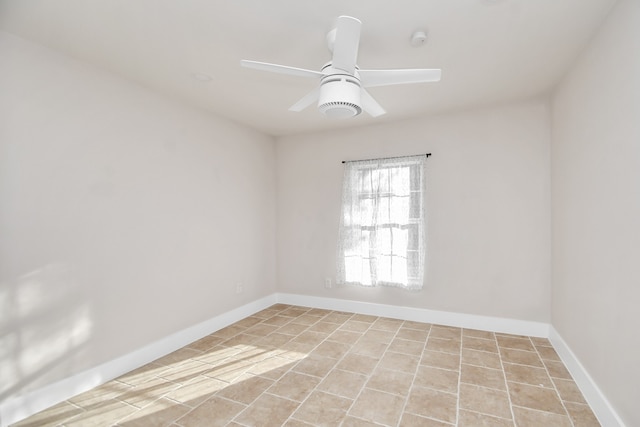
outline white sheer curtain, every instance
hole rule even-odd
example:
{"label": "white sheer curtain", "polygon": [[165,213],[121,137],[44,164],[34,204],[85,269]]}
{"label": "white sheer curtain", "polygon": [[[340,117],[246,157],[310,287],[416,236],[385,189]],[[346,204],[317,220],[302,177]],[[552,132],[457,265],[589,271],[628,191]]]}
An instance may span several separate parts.
{"label": "white sheer curtain", "polygon": [[418,291],[423,286],[425,265],[425,233],[426,229],[424,196],[425,190],[425,171],[426,155],[347,162],[344,170],[342,206],[337,258],[337,284],[356,284],[366,286],[395,286]]}

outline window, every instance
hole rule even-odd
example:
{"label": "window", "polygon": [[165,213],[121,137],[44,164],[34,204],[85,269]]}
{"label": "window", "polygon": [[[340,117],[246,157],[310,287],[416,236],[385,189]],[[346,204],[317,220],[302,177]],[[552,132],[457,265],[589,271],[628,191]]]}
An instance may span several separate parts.
{"label": "window", "polygon": [[366,286],[395,286],[416,290],[422,288],[425,262],[425,228],[424,175],[426,156],[417,156],[349,162],[345,163],[341,220],[339,232],[337,282],[343,284],[356,284]]}

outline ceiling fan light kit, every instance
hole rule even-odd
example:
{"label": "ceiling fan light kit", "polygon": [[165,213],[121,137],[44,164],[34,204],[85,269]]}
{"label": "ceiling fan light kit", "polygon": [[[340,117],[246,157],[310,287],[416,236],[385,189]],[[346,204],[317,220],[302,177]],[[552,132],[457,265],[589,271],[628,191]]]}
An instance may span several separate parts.
{"label": "ceiling fan light kit", "polygon": [[[382,115],[386,112],[364,88],[369,87],[428,82],[440,81],[441,69],[431,69],[359,70],[356,64],[359,44],[361,23],[358,19],[347,16],[339,16],[335,30],[331,30],[326,37],[328,47],[332,55],[332,60],[319,71],[315,71],[280,65],[247,60],[241,60],[241,66],[260,70],[303,77],[320,78],[319,87],[306,95],[288,110],[300,112],[317,101],[318,110],[330,118],[347,118],[357,116],[363,111],[374,117]],[[426,32],[418,31],[412,35],[412,46],[422,45],[426,40]]]}

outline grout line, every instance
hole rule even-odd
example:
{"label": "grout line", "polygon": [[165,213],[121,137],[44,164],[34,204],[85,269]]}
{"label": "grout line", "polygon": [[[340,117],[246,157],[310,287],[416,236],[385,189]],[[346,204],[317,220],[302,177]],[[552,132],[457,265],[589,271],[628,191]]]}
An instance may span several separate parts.
{"label": "grout line", "polygon": [[546,364],[545,364],[543,359],[536,346],[534,344],[534,348],[536,351],[536,353],[542,362],[543,368],[547,374],[551,383],[552,387],[556,394],[562,406],[566,413],[566,416],[571,424],[571,426],[575,427],[574,423],[567,408],[566,409],[565,403],[557,388],[552,376],[548,369]]}
{"label": "grout line", "polygon": [[507,379],[507,377],[503,359],[500,351],[500,347],[496,336],[495,340],[498,351],[498,355],[500,363],[505,384],[505,388],[509,404],[509,409],[511,414],[512,420],[513,425],[516,426],[516,421],[515,414],[513,409],[514,405],[511,399],[509,385]]}

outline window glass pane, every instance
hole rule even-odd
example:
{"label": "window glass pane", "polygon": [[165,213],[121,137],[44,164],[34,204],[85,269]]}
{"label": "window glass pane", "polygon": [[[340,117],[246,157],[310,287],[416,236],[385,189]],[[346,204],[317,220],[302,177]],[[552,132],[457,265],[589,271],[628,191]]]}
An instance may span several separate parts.
{"label": "window glass pane", "polygon": [[390,220],[389,203],[389,198],[382,196],[377,201],[376,218],[375,220],[377,224],[388,224]]}
{"label": "window glass pane", "polygon": [[377,243],[378,241],[377,249],[380,254],[389,255],[391,254],[392,246],[391,248],[392,236],[392,230],[389,228],[379,228],[376,230],[377,236]]}
{"label": "window glass pane", "polygon": [[390,169],[391,185],[390,191],[393,195],[402,196],[408,196],[410,192],[410,171],[408,167],[397,167]]}
{"label": "window glass pane", "polygon": [[406,256],[407,251],[408,239],[408,230],[395,227],[390,230],[392,233],[392,251],[394,255]]}
{"label": "window glass pane", "polygon": [[392,283],[400,283],[407,284],[407,263],[405,257],[393,256],[392,259]]}
{"label": "window glass pane", "polygon": [[378,264],[378,270],[377,272],[378,280],[386,282],[392,282],[391,269],[391,255],[383,255],[378,258],[379,263]]}
{"label": "window glass pane", "polygon": [[384,168],[377,170],[377,186],[376,191],[377,191],[384,194],[389,192],[389,169],[385,168]]}
{"label": "window glass pane", "polygon": [[388,222],[394,224],[404,225],[408,223],[409,215],[410,198],[407,194],[407,196],[390,197],[388,202],[390,205],[390,209]]}
{"label": "window glass pane", "polygon": [[424,157],[408,157],[408,158],[382,159],[373,161],[351,162],[345,167],[345,176],[343,184],[343,207],[340,226],[338,276],[338,282],[348,282],[374,286],[381,282],[402,286],[421,284],[423,262],[421,252],[425,245],[422,241],[423,209],[422,196]]}

